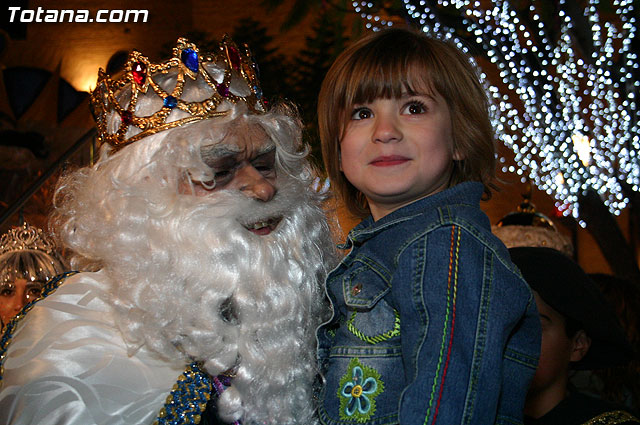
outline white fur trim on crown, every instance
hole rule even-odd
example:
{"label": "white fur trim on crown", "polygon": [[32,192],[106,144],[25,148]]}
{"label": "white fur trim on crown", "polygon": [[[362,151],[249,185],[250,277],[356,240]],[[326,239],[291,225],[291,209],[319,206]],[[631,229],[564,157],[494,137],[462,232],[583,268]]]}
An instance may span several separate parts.
{"label": "white fur trim on crown", "polygon": [[553,248],[564,253],[569,256],[573,256],[573,246],[568,237],[553,229],[532,226],[518,225],[497,226],[493,225],[492,231],[508,248],[523,247],[542,247]]}

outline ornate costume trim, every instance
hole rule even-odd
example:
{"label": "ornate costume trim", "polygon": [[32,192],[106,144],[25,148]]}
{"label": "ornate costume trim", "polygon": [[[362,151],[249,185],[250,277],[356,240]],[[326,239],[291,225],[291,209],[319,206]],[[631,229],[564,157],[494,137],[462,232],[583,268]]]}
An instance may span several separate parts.
{"label": "ornate costume trim", "polygon": [[[459,226],[452,226],[451,231],[450,257],[448,271],[447,298],[446,310],[438,363],[429,400],[429,405],[424,423],[426,425],[433,407],[435,409],[431,423],[435,424],[439,408],[443,393],[444,385],[451,354],[455,324],[459,258],[459,251],[461,232]],[[440,386],[437,399],[434,406],[435,395],[438,384],[438,380],[440,380]]]}
{"label": "ornate costume trim", "polygon": [[394,309],[394,313],[395,319],[394,324],[394,328],[380,335],[370,336],[366,335],[355,327],[354,323],[357,312],[355,310],[351,316],[347,323],[347,327],[349,331],[359,339],[363,341],[373,345],[390,339],[393,337],[400,335],[400,317],[398,311]]}
{"label": "ornate costume trim", "polygon": [[153,425],[173,425],[189,423],[192,424],[199,424],[207,403],[210,398],[213,386],[211,377],[205,372],[201,370],[199,364],[195,362],[187,366],[186,370],[178,379],[171,392],[167,397],[164,407],[160,411]]}
{"label": "ornate costume trim", "polygon": [[629,422],[636,423],[640,423],[639,419],[629,413],[624,411],[616,410],[617,411],[606,412],[591,419],[582,425],[612,425],[621,424]]}
{"label": "ornate costume trim", "polygon": [[381,379],[378,371],[371,367],[366,366],[361,363],[358,358],[353,358],[348,365],[348,371],[342,378],[339,383],[338,396],[340,400],[340,418],[346,421],[353,421],[361,423],[365,423],[374,415],[376,408],[376,403],[375,399],[384,389],[384,385]]}
{"label": "ornate costume trim", "polygon": [[2,338],[0,340],[0,388],[2,387],[4,372],[4,361],[6,357],[6,352],[13,336],[13,334],[21,320],[25,317],[27,312],[32,309],[35,304],[57,290],[58,288],[68,277],[78,273],[77,271],[70,271],[57,276],[44,284],[40,297],[37,298],[26,304],[20,312],[10,321],[7,324],[3,330]]}

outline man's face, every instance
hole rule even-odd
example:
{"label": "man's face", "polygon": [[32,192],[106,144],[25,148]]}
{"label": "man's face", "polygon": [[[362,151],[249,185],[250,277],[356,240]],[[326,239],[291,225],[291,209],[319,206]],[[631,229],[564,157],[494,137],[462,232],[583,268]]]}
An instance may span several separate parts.
{"label": "man's face", "polygon": [[[192,193],[197,196],[205,196],[220,190],[236,190],[251,198],[265,202],[270,201],[276,193],[276,171],[275,166],[276,146],[259,124],[249,124],[243,123],[233,127],[225,137],[218,143],[203,146],[201,150],[202,160],[214,171],[214,181],[208,182],[193,181],[193,191],[184,181],[180,186],[180,193]],[[249,230],[258,235],[265,235],[270,233],[279,223],[258,223]]]}

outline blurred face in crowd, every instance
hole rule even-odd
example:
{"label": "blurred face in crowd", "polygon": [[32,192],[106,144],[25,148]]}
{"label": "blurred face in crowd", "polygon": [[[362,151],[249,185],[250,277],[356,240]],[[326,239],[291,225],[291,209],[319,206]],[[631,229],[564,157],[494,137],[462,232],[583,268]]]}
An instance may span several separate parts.
{"label": "blurred face in crowd", "polygon": [[579,361],[586,355],[591,341],[583,330],[579,330],[572,336],[567,336],[566,320],[564,316],[545,302],[537,292],[533,291],[540,318],[542,332],[541,351],[538,366],[527,396],[524,412],[529,416],[539,418],[548,412],[566,397],[570,366],[571,363]]}
{"label": "blurred face in crowd", "polygon": [[24,279],[18,279],[12,282],[7,282],[0,284],[0,317],[3,324],[7,324],[27,303],[37,298],[41,295],[42,288],[42,284],[37,281],[28,282]]}

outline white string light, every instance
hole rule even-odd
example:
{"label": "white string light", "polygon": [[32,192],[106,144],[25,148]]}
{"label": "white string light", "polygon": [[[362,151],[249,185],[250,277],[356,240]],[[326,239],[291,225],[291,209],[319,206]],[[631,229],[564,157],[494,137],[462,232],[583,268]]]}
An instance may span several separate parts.
{"label": "white string light", "polygon": [[[631,43],[637,31],[637,13],[631,0],[612,0],[616,22],[608,22],[598,13],[600,0],[589,0],[582,14],[591,27],[593,51],[590,57],[583,57],[572,31],[575,23],[566,9],[567,0],[558,1],[559,31],[553,39],[537,9],[543,0],[532,0],[526,19],[521,19],[509,0],[494,0],[489,7],[483,8],[479,0],[438,0],[433,10],[425,1],[404,0],[406,12],[424,31],[455,42],[460,49],[468,51],[466,44],[456,34],[456,29],[439,20],[437,7],[456,8],[464,29],[485,52],[490,61],[496,66],[502,84],[487,84],[493,103],[494,123],[499,139],[513,151],[517,167],[507,166],[503,157],[499,162],[504,172],[514,172],[532,180],[537,187],[555,198],[557,209],[565,215],[572,215],[584,226],[579,217],[578,196],[590,187],[598,192],[612,213],[617,215],[629,204],[617,179],[624,181],[636,191],[640,190],[640,112],[637,98],[640,93],[640,79],[632,75],[640,69],[637,54],[631,50]],[[391,25],[390,21],[375,21],[369,2],[353,2],[354,7],[367,21],[367,26],[375,30]]]}

